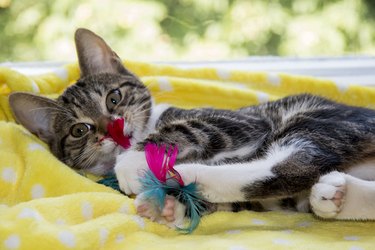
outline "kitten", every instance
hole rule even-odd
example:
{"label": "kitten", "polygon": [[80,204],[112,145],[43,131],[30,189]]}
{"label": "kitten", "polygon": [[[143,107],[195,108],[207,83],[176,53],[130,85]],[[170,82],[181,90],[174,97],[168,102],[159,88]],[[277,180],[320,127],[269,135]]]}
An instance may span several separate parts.
{"label": "kitten", "polygon": [[[140,171],[147,169],[143,146],[148,142],[178,145],[179,149],[176,168],[186,184],[196,181],[203,198],[212,204],[210,211],[228,209],[232,211],[244,208],[275,210],[293,206],[299,211],[309,211],[310,205],[315,214],[324,218],[351,219],[375,219],[375,182],[367,180],[375,180],[375,111],[363,108],[348,106],[307,94],[287,97],[276,101],[235,110],[201,109],[184,110],[163,104],[154,105],[149,91],[137,77],[123,66],[120,59],[100,37],[85,29],[78,29],[75,36],[81,76],[77,83],[69,87],[56,101],[28,93],[14,93],[10,95],[10,104],[17,121],[49,145],[53,154],[72,168],[102,175],[114,170],[122,190],[127,194],[138,194],[136,205],[140,214],[172,226],[181,224],[185,213],[185,207],[173,197],[168,196],[164,210],[155,210],[142,196],[138,179]],[[106,137],[108,123],[119,117],[125,118],[124,135],[129,136],[132,148],[125,150]],[[364,208],[359,211],[356,206]]]}

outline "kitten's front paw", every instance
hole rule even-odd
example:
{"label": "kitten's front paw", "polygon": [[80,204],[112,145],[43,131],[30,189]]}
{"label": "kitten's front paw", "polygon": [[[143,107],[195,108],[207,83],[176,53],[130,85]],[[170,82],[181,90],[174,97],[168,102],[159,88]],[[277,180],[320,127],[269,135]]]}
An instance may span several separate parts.
{"label": "kitten's front paw", "polygon": [[311,191],[310,198],[310,202],[313,212],[318,216],[322,218],[335,218],[339,214],[343,207],[345,201],[346,185],[346,181],[343,173],[335,171],[321,177],[318,183],[313,186]]}
{"label": "kitten's front paw", "polygon": [[141,151],[136,151],[130,150],[125,152],[118,156],[116,161],[116,165],[114,169],[116,176],[118,180],[120,189],[127,195],[136,194],[140,193],[141,185],[139,181],[139,177],[143,175],[148,168],[148,166],[145,157],[145,153]]}
{"label": "kitten's front paw", "polygon": [[228,190],[222,187],[222,185],[218,185],[220,182],[220,177],[210,175],[207,170],[212,167],[199,164],[179,164],[174,167],[175,169],[180,175],[185,185],[187,185],[191,183],[195,183],[198,191],[202,198],[207,201],[213,203],[224,203],[229,201],[227,200],[232,198],[227,196],[228,193],[222,190]]}
{"label": "kitten's front paw", "polygon": [[150,219],[161,224],[164,224],[172,228],[181,227],[183,224],[185,216],[186,207],[172,196],[167,195],[165,201],[164,207],[161,211],[154,202],[149,199],[145,198],[142,193],[137,196],[134,203],[136,207],[137,211],[139,215]]}

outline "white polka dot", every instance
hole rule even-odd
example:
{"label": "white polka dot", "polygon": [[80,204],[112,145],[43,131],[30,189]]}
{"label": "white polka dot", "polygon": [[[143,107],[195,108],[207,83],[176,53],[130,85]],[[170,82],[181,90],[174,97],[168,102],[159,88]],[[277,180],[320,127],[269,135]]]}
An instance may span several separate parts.
{"label": "white polka dot", "polygon": [[75,238],[74,234],[68,231],[63,231],[59,233],[58,237],[61,243],[62,243],[66,246],[70,248],[72,248],[76,246]]}
{"label": "white polka dot", "polygon": [[68,78],[68,73],[66,69],[64,68],[61,68],[57,69],[53,71],[58,77],[64,81],[66,81]]}
{"label": "white polka dot", "polygon": [[350,235],[348,236],[344,236],[344,239],[348,241],[357,241],[361,238],[359,237],[354,235]]}
{"label": "white polka dot", "polygon": [[298,227],[307,228],[305,227],[310,227],[312,223],[308,221],[303,221],[297,224]]}
{"label": "white polka dot", "polygon": [[242,246],[233,246],[229,247],[229,250],[246,250],[249,248]]}
{"label": "white polka dot", "polygon": [[234,83],[233,86],[237,88],[244,89],[248,89],[248,87],[244,84],[238,83]]}
{"label": "white polka dot", "polygon": [[363,250],[363,248],[358,246],[352,246],[348,249],[351,250]]}
{"label": "white polka dot", "polygon": [[14,183],[16,182],[16,174],[15,170],[11,167],[5,167],[2,172],[2,178],[5,182]]}
{"label": "white polka dot", "polygon": [[257,96],[259,103],[263,103],[269,101],[269,95],[265,93],[261,92],[257,92]]}
{"label": "white polka dot", "polygon": [[34,219],[38,221],[40,221],[42,218],[42,216],[36,211],[30,208],[24,208],[18,216],[18,218],[25,219]]}
{"label": "white polka dot", "polygon": [[351,84],[340,82],[335,82],[335,84],[340,92],[345,92],[349,89],[350,85]]}
{"label": "white polka dot", "polygon": [[101,228],[99,231],[100,245],[103,246],[107,240],[108,238],[109,233],[108,229],[105,228]]}
{"label": "white polka dot", "polygon": [[289,240],[283,239],[277,238],[279,239],[276,239],[272,240],[274,244],[281,245],[291,245],[291,242]]}
{"label": "white polka dot", "polygon": [[40,91],[39,87],[34,80],[31,80],[31,86],[34,93],[39,93]]}
{"label": "white polka dot", "polygon": [[86,201],[82,203],[81,209],[83,217],[87,220],[89,220],[93,218],[93,208],[91,204],[88,202]]}
{"label": "white polka dot", "polygon": [[31,151],[40,150],[45,150],[45,148],[41,145],[37,143],[31,143],[28,145],[28,149]]}
{"label": "white polka dot", "polygon": [[42,185],[41,184],[37,184],[33,186],[31,190],[31,195],[33,199],[35,199],[44,197],[45,191]]}
{"label": "white polka dot", "polygon": [[251,223],[252,221],[252,224],[259,225],[265,225],[266,224],[263,220],[257,219],[252,219]]}
{"label": "white polka dot", "polygon": [[20,237],[18,235],[14,234],[10,235],[4,242],[4,245],[9,249],[15,249],[19,248],[20,244]]}
{"label": "white polka dot", "polygon": [[65,225],[66,223],[64,219],[59,218],[59,219],[56,220],[56,224],[59,225]]}
{"label": "white polka dot", "polygon": [[129,212],[129,204],[126,203],[122,205],[119,210],[120,213],[128,214]]}
{"label": "white polka dot", "polygon": [[132,218],[139,226],[142,230],[143,229],[145,228],[145,222],[143,218],[137,215],[133,215]]}
{"label": "white polka dot", "polygon": [[227,70],[223,69],[217,69],[217,73],[218,77],[224,80],[228,80],[231,76],[231,72]]}
{"label": "white polka dot", "polygon": [[238,230],[227,230],[226,233],[229,234],[238,234],[242,232],[243,231],[236,229]]}
{"label": "white polka dot", "polygon": [[270,84],[277,86],[279,86],[281,82],[281,79],[279,75],[274,73],[270,73],[267,75],[267,79]]}
{"label": "white polka dot", "polygon": [[123,241],[125,238],[126,237],[122,234],[117,234],[116,237],[115,241],[118,243]]}
{"label": "white polka dot", "polygon": [[168,78],[164,77],[160,77],[159,79],[158,77],[158,81],[160,89],[160,90],[165,91],[172,91],[173,89],[173,88]]}

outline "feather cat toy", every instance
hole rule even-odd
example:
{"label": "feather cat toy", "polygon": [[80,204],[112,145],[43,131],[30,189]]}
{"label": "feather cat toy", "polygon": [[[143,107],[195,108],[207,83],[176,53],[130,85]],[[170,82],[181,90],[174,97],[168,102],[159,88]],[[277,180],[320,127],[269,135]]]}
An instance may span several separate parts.
{"label": "feather cat toy", "polygon": [[186,214],[190,219],[190,224],[185,228],[179,228],[179,230],[185,233],[191,233],[198,225],[200,221],[200,218],[205,209],[205,205],[197,190],[195,182],[185,186],[181,177],[177,171],[173,168],[178,152],[178,148],[176,147],[163,145],[159,146],[151,143],[148,143],[145,147],[146,160],[150,169],[145,172],[144,176],[140,177],[140,181],[142,185],[142,190],[143,196],[151,202],[158,206],[161,211],[164,206],[165,199],[167,194],[172,195],[178,199],[182,203],[186,206]]}
{"label": "feather cat toy", "polygon": [[[185,228],[178,228],[181,232],[190,233],[196,229],[200,221],[200,218],[205,209],[205,205],[203,200],[199,194],[195,182],[185,186],[181,177],[174,167],[178,152],[177,146],[158,145],[150,143],[145,145],[145,155],[149,168],[140,179],[142,186],[142,193],[144,198],[153,203],[161,210],[163,209],[165,201],[166,195],[172,195],[175,197],[186,206],[186,213],[190,220],[189,225]],[[130,140],[123,133],[124,119],[121,118],[108,125],[108,137],[112,138],[117,143],[126,149],[130,147]],[[118,183],[114,175],[100,181],[99,183],[101,183],[119,190]]]}

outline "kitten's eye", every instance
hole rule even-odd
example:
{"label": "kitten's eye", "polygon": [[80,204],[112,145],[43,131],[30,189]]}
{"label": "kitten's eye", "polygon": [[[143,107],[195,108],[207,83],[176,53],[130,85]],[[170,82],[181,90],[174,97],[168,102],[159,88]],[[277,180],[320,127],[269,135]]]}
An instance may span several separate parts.
{"label": "kitten's eye", "polygon": [[79,123],[72,126],[70,132],[72,136],[78,138],[83,136],[89,132],[89,131],[92,127],[91,125],[84,123]]}
{"label": "kitten's eye", "polygon": [[106,101],[106,105],[108,110],[111,111],[115,108],[118,103],[120,103],[120,102],[122,98],[120,91],[118,89],[111,91],[107,96]]}

